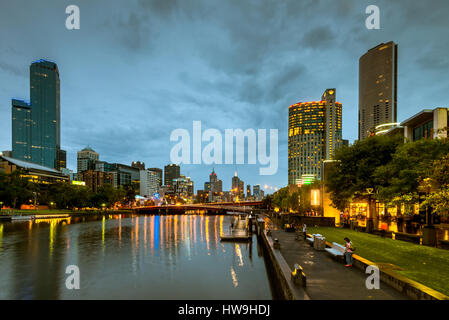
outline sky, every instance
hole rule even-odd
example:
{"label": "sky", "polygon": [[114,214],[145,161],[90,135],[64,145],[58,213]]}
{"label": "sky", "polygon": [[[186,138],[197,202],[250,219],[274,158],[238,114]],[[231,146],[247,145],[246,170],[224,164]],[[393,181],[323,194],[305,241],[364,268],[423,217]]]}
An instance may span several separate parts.
{"label": "sky", "polygon": [[[59,68],[61,83],[61,147],[67,151],[67,166],[76,172],[76,152],[89,145],[100,154],[100,160],[129,164],[133,161],[144,161],[147,167],[162,167],[170,162],[170,151],[175,143],[170,141],[170,133],[177,128],[192,131],[193,121],[201,121],[202,129],[216,129],[224,134],[224,129],[278,129],[279,167],[275,175],[259,175],[260,164],[250,165],[181,165],[181,173],[192,178],[196,189],[201,189],[213,168],[222,181],[224,189],[229,189],[235,169],[245,184],[257,184],[280,188],[287,184],[288,106],[297,102],[319,100],[326,88],[336,88],[337,100],[343,104],[343,139],[357,140],[358,102],[358,59],[369,49],[383,42],[394,41],[398,44],[398,120],[402,121],[425,108],[449,107],[448,89],[449,51],[449,0],[416,1],[408,0],[383,1],[345,0],[140,0],[119,1],[65,0],[14,1],[0,0],[0,150],[11,150],[11,98],[29,99],[29,66],[32,61],[42,58],[56,62]],[[365,26],[367,5],[377,5],[380,10],[380,30],[368,30]],[[73,4],[80,8],[80,30],[68,30],[65,26],[67,6]]]}

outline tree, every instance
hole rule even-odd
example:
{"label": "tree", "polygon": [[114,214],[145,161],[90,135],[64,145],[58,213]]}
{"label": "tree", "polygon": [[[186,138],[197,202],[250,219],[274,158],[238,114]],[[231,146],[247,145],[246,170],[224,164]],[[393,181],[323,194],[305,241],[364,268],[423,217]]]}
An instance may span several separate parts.
{"label": "tree", "polygon": [[0,173],[0,199],[5,205],[9,205],[13,208],[20,208],[20,205],[34,199],[34,193],[39,191],[36,185],[30,182],[27,178],[22,176],[23,172],[19,170],[16,170],[9,174]]}
{"label": "tree", "polygon": [[400,136],[381,136],[373,136],[361,141],[356,142],[350,146],[345,146],[337,150],[334,158],[337,162],[334,166],[330,167],[326,181],[326,185],[327,191],[331,193],[331,199],[335,207],[342,210],[348,206],[349,202],[354,195],[364,196],[369,188],[373,189],[374,195],[383,182],[374,174],[378,168],[389,163],[398,147],[403,144],[403,138]]}
{"label": "tree", "polygon": [[[396,197],[400,198],[407,195],[417,198],[418,192],[419,182],[424,179],[432,176],[434,161],[441,159],[443,156],[449,153],[449,139],[422,139],[417,141],[405,143],[396,150],[390,162],[376,169],[374,176],[379,186],[379,198],[386,202],[390,202]],[[441,164],[440,170],[444,170],[444,163]]]}
{"label": "tree", "polygon": [[433,189],[437,191],[430,193],[424,202],[423,205],[433,208],[435,212],[441,215],[445,216],[449,216],[449,154],[447,154],[440,159],[433,162],[433,171],[431,175],[432,180],[436,185]]}
{"label": "tree", "polygon": [[124,191],[125,195],[122,204],[130,204],[134,202],[135,201],[135,197],[137,194],[137,192],[134,185],[130,184],[128,184],[124,186]]}

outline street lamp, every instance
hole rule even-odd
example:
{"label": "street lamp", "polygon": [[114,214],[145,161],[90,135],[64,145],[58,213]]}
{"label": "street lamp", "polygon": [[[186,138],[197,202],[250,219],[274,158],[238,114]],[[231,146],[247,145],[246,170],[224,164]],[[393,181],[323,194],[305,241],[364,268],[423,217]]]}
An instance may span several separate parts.
{"label": "street lamp", "polygon": [[[422,230],[423,238],[423,245],[436,246],[436,230],[433,224],[432,217],[432,210],[427,204],[425,208],[426,216],[426,224]],[[434,181],[430,178],[424,178],[419,184],[418,191],[425,193],[426,199],[430,193],[434,190]]]}
{"label": "street lamp", "polygon": [[371,205],[371,195],[373,194],[374,188],[366,188],[366,191],[368,195],[368,214],[366,227],[366,231],[370,233],[373,231],[374,227],[374,223],[372,210]]}

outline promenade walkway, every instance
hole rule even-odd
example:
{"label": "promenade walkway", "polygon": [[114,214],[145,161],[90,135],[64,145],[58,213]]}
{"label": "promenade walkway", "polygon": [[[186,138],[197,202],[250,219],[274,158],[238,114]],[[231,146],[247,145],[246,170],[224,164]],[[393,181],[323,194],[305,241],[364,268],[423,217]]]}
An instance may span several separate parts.
{"label": "promenade walkway", "polygon": [[368,275],[355,268],[346,268],[344,264],[334,260],[327,252],[319,251],[314,250],[310,245],[303,240],[295,240],[295,233],[288,233],[282,230],[272,230],[272,238],[278,238],[281,245],[280,251],[292,270],[296,263],[302,266],[307,277],[307,283],[306,292],[312,300],[343,300],[347,299],[354,300],[408,300],[408,298],[392,288],[381,282],[379,290],[370,290],[366,288],[365,282]]}

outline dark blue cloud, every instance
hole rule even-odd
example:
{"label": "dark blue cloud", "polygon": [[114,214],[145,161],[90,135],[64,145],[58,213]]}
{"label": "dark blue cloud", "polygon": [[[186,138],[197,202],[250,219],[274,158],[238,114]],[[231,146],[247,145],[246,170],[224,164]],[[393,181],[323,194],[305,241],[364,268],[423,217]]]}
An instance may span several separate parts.
{"label": "dark blue cloud", "polygon": [[[245,183],[284,186],[287,182],[287,142],[288,106],[299,101],[319,99],[326,88],[337,88],[337,99],[343,103],[343,136],[351,140],[357,138],[358,58],[370,48],[382,42],[393,40],[399,44],[399,83],[398,116],[401,121],[425,107],[447,106],[447,76],[449,44],[447,37],[449,4],[446,0],[418,1],[324,0],[198,0],[68,1],[18,1],[2,2],[0,13],[0,114],[1,121],[0,150],[11,149],[11,120],[10,101],[12,97],[29,99],[28,65],[37,58],[47,58],[58,63],[61,76],[61,93],[62,145],[68,152],[68,166],[76,169],[76,151],[89,144],[107,161],[127,163],[137,160],[145,161],[147,165],[161,167],[169,162],[170,132],[177,128],[191,129],[193,120],[201,120],[204,128],[217,128],[223,132],[227,128],[277,128],[279,132],[279,170],[276,176],[258,176],[259,166],[215,165],[215,170],[228,189],[236,167]],[[81,9],[81,29],[76,31],[65,30],[65,6],[76,3]],[[365,7],[376,3],[381,9],[381,30],[366,30],[365,25]],[[213,166],[185,165],[181,170],[194,179],[197,188],[201,188]]]}

